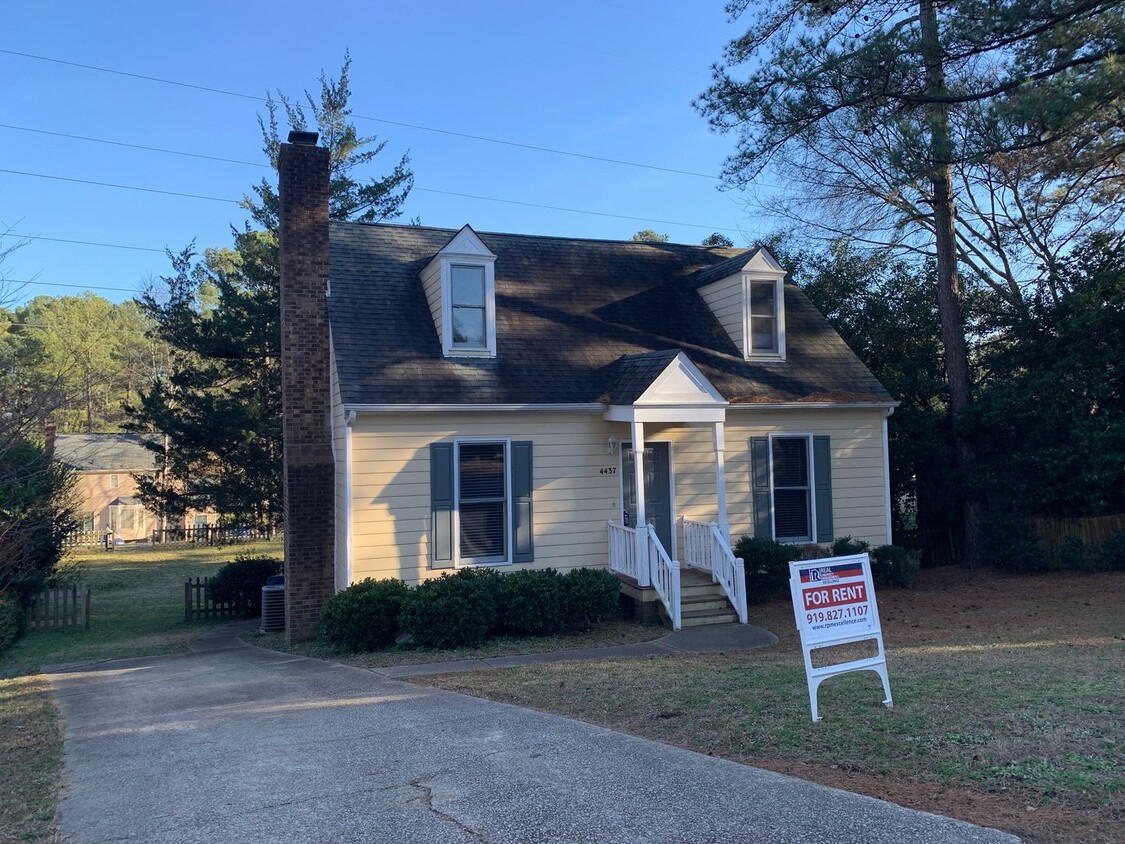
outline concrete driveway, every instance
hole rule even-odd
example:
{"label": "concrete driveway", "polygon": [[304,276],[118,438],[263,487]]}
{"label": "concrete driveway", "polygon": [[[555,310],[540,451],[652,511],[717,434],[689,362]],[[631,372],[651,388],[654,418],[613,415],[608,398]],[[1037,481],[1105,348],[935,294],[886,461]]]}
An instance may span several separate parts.
{"label": "concrete driveway", "polygon": [[200,640],[192,654],[110,662],[53,672],[50,681],[66,722],[62,830],[66,842],[366,842],[493,842],[600,844],[614,842],[816,842],[1013,842],[1018,839],[1001,833],[621,734],[572,720],[380,677],[366,670],[262,650],[237,641],[228,628]]}

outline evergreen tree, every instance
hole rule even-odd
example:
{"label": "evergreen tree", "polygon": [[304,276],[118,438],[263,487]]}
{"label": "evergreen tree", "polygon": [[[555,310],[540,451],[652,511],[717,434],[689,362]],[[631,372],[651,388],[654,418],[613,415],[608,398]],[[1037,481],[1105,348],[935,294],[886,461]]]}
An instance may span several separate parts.
{"label": "evergreen tree", "polygon": [[[967,477],[977,458],[968,430],[972,391],[962,311],[962,281],[957,269],[965,263],[965,228],[956,226],[958,200],[989,202],[954,181],[956,168],[1031,150],[1083,149],[1081,172],[1098,179],[1097,162],[1112,169],[1122,147],[1123,16],[1120,4],[1109,0],[889,0],[774,1],[757,5],[747,34],[729,45],[723,66],[715,68],[715,81],[696,104],[716,128],[738,132],[738,152],[727,161],[726,177],[732,185],[746,185],[772,162],[813,194],[811,206],[834,215],[836,229],[899,244],[935,258],[938,311],[953,424],[956,462],[961,471],[966,563],[983,561],[983,498]],[[1024,305],[1021,288],[986,276],[982,278],[1019,308]],[[727,7],[737,17],[752,4],[737,0]],[[1006,233],[993,231],[992,243],[1003,245]],[[985,227],[995,219],[984,213]]]}
{"label": "evergreen tree", "polygon": [[[129,409],[133,430],[163,432],[164,444],[154,446],[160,470],[154,478],[139,481],[140,496],[159,513],[176,516],[189,508],[216,510],[229,519],[275,525],[282,516],[282,455],[278,233],[278,199],[275,185],[264,179],[243,202],[253,221],[234,233],[233,247],[206,249],[199,260],[192,247],[172,256],[174,274],[164,279],[163,290],[151,290],[138,300],[142,310],[155,322],[154,335],[173,349],[168,371],[140,395],[139,403]],[[306,129],[308,112],[330,154],[330,218],[370,222],[397,218],[414,180],[405,154],[387,177],[362,180],[357,173],[385,148],[375,137],[360,137],[350,119],[349,57],[346,53],[339,77],[335,81],[321,73],[319,96],[305,92],[305,107],[279,93],[280,104],[294,129]],[[267,118],[258,117],[266,154],[275,169],[279,147],[278,102],[269,97]]]}

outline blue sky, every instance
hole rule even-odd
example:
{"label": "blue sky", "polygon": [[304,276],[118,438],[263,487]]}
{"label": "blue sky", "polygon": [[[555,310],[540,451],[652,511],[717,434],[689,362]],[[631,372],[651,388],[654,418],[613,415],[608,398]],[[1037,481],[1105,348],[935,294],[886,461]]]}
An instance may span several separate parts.
{"label": "blue sky", "polygon": [[[352,106],[357,118],[358,129],[388,142],[375,167],[380,175],[409,150],[416,181],[401,222],[417,216],[424,225],[624,240],[643,227],[667,233],[674,242],[697,243],[716,228],[746,246],[772,226],[747,209],[747,193],[718,191],[716,177],[734,139],[713,134],[689,102],[709,84],[709,67],[739,27],[728,22],[721,1],[687,4],[661,0],[570,0],[567,4],[486,0],[473,4],[395,0],[323,4],[326,15],[290,14],[287,3],[201,1],[188,4],[7,2],[0,49],[55,59],[48,61],[0,52],[0,169],[237,200],[266,173],[255,114],[264,113],[263,102],[146,80],[123,74],[155,77],[259,97],[276,88],[292,96],[316,87],[320,70],[336,75],[345,47],[352,51]],[[236,204],[141,192],[0,172],[0,222],[39,238],[11,255],[0,270],[10,279],[34,279],[78,287],[27,285],[17,298],[75,293],[86,287],[119,302],[169,269],[162,249],[229,244],[229,227],[246,219]],[[696,176],[610,163],[477,140],[418,128],[425,127],[701,174]],[[41,132],[61,133],[250,162],[237,164],[70,139]],[[571,208],[634,219],[535,208],[513,202]],[[62,243],[45,237],[143,248],[125,249]],[[58,63],[62,61],[121,71],[110,73]],[[501,203],[438,191],[507,200]]]}

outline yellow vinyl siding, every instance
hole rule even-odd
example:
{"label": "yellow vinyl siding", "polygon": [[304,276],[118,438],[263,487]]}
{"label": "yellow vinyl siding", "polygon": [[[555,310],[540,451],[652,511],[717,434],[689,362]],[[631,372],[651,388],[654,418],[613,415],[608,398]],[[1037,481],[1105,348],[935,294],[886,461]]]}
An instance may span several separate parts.
{"label": "yellow vinyl siding", "polygon": [[[518,412],[406,413],[358,414],[352,430],[352,579],[397,577],[412,583],[442,573],[428,569],[430,525],[430,443],[458,438],[490,438],[533,441],[534,563],[507,566],[503,569],[550,567],[558,569],[607,565],[606,521],[621,519],[620,448],[614,456],[605,453],[610,435],[623,444],[630,440],[628,425],[603,421],[601,412]],[[831,436],[834,532],[880,545],[886,541],[886,524],[881,411],[816,409],[800,411],[728,410],[725,432],[726,486],[732,537],[753,533],[748,439],[773,433],[804,433]],[[708,521],[718,519],[712,426],[645,425],[646,440],[671,442],[676,516]],[[683,554],[678,539],[674,555]]]}
{"label": "yellow vinyl siding", "polygon": [[560,570],[583,566],[606,566],[606,521],[620,511],[618,475],[600,475],[602,467],[616,467],[618,457],[605,454],[606,442],[616,427],[602,420],[600,413],[515,412],[511,413],[468,412],[460,414],[359,413],[353,427],[353,494],[352,499],[353,581],[369,577],[397,577],[411,583],[442,573],[428,569],[430,524],[430,443],[458,438],[491,438],[532,441],[535,563],[506,566],[504,570],[550,566]]}

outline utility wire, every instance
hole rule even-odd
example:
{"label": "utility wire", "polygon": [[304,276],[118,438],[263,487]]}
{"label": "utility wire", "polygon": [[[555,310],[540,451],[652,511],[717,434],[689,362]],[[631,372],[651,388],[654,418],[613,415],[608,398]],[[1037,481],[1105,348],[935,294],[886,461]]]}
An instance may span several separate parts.
{"label": "utility wire", "polygon": [[[383,124],[545,153],[570,157],[711,180],[720,181],[719,177],[710,174],[588,154],[428,126],[352,113],[353,118]],[[142,80],[264,103],[268,101],[266,97],[110,68],[0,48],[0,54],[4,54]],[[296,103],[297,107],[306,110],[306,106]]]}
{"label": "utility wire", "polygon": [[26,285],[35,285],[72,288],[88,290],[100,290],[131,293],[137,293],[136,288],[123,288],[82,284],[74,284],[42,281],[27,279],[9,279],[2,279],[3,284]]}
{"label": "utility wire", "polygon": [[61,243],[102,247],[141,251],[155,252],[164,254],[167,250],[149,247],[69,239],[9,232],[7,236],[24,240],[40,240]]}
{"label": "utility wire", "polygon": [[[717,231],[741,232],[741,229],[650,218],[525,202],[414,186],[412,190],[422,192],[549,210],[651,223],[689,227]],[[112,183],[0,168],[0,172],[9,174],[126,190],[159,194],[239,205],[241,201],[225,198]]]}

